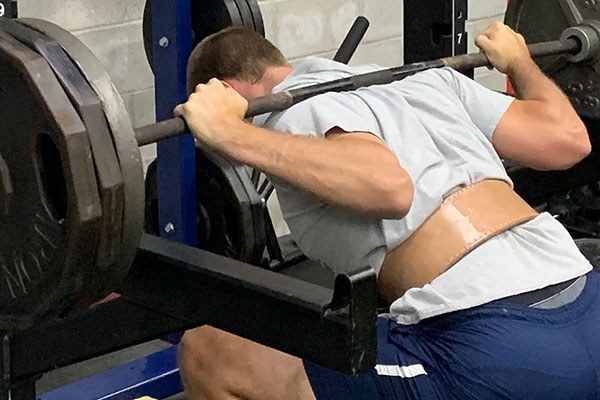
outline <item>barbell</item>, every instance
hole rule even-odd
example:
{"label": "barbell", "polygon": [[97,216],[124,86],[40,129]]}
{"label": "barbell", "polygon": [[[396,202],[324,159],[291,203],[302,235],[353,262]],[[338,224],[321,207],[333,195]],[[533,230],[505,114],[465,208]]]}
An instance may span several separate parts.
{"label": "barbell", "polygon": [[[249,118],[268,113],[282,111],[311,98],[330,92],[343,92],[352,91],[364,87],[387,84],[404,79],[417,73],[436,68],[448,67],[460,71],[467,71],[474,68],[491,66],[490,62],[484,53],[478,53],[457,56],[426,62],[416,63],[354,76],[269,95],[249,101],[248,110],[245,117]],[[581,62],[596,61],[600,53],[600,22],[594,21],[588,21],[580,26],[571,28],[564,31],[564,36],[559,40],[533,44],[528,46],[531,56],[535,58],[556,55],[565,55],[572,62]],[[183,119],[179,117],[152,124],[136,129],[136,140],[140,146],[154,143],[166,139],[187,133],[188,129]],[[589,112],[593,111],[586,108],[578,111]]]}
{"label": "barbell", "polygon": [[[4,277],[0,291],[0,330],[22,330],[38,322],[58,317],[77,304],[85,305],[119,285],[126,275],[136,253],[144,218],[144,182],[139,146],[186,133],[184,120],[176,118],[134,130],[121,98],[104,68],[88,48],[74,36],[51,22],[33,19],[0,21],[0,142],[0,267]],[[587,117],[598,118],[600,110],[596,85],[588,85],[583,89],[587,100],[579,101],[571,87],[589,78],[589,71],[597,69],[600,50],[600,27],[597,19],[589,19],[567,28],[550,40],[528,46],[533,57],[557,56],[570,71],[581,71],[581,78],[574,72],[565,80],[556,69],[547,71],[571,97],[579,113]],[[247,117],[279,111],[323,93],[349,91],[368,86],[389,83],[432,68],[450,67],[461,71],[490,64],[484,54],[472,54],[407,65],[275,94],[250,101]]]}

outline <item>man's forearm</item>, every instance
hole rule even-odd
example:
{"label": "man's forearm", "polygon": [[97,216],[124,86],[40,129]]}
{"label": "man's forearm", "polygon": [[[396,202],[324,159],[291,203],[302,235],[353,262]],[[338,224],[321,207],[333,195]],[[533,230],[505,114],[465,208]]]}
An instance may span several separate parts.
{"label": "man's forearm", "polygon": [[408,212],[413,193],[405,193],[408,189],[412,190],[412,183],[406,172],[401,167],[396,157],[382,144],[366,140],[334,140],[277,133],[241,122],[227,128],[229,133],[217,149],[242,163],[257,169],[330,202],[362,214],[384,219],[401,218]]}

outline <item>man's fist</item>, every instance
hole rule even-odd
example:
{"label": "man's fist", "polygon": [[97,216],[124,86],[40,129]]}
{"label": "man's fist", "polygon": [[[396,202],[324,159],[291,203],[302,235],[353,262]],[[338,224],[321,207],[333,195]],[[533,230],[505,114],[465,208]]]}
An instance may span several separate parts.
{"label": "man's fist", "polygon": [[197,86],[195,92],[191,94],[187,102],[176,107],[174,112],[176,116],[183,117],[197,140],[212,147],[217,147],[227,132],[228,128],[232,124],[243,122],[244,117],[248,107],[248,102],[232,88],[225,85],[217,79],[211,79],[208,84],[202,84]]}
{"label": "man's fist", "polygon": [[517,61],[530,58],[529,52],[524,37],[514,31],[509,27],[497,21],[489,27],[475,39],[475,43],[481,50],[485,52],[488,58],[495,68],[503,73],[508,73]]}

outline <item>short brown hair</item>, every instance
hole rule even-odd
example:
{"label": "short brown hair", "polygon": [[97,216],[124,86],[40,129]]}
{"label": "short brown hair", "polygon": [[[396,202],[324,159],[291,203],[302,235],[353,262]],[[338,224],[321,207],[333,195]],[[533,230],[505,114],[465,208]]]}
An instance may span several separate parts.
{"label": "short brown hair", "polygon": [[282,53],[270,42],[255,31],[242,27],[230,27],[207,37],[199,43],[190,56],[187,73],[189,93],[193,92],[198,84],[207,83],[211,78],[224,79],[236,79],[254,83],[262,79],[268,66],[284,66],[289,65]]}

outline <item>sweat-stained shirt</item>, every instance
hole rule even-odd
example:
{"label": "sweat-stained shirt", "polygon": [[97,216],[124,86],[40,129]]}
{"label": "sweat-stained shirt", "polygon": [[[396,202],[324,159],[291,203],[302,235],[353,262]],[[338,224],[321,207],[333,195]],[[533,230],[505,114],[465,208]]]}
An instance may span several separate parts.
{"label": "sweat-stained shirt", "polygon": [[[401,220],[376,220],[347,211],[311,194],[277,180],[273,179],[285,219],[298,246],[310,259],[319,260],[337,273],[370,265],[378,273],[387,254],[410,236],[434,211],[448,195],[463,187],[485,179],[499,179],[512,183],[491,141],[494,129],[514,99],[487,89],[452,69],[444,68],[426,71],[392,84],[368,87],[345,93],[329,93],[312,98],[286,110],[256,119],[255,123],[277,131],[298,135],[322,137],[333,128],[338,127],[347,132],[368,132],[382,139],[396,156],[414,182],[414,200],[409,214]],[[424,287],[411,289],[391,305],[391,317],[401,324],[413,324],[427,318],[484,304],[491,301],[523,293],[566,281],[587,273],[593,268],[579,251],[566,229],[549,214],[543,213],[533,220],[494,237],[475,249],[442,275]],[[381,69],[377,66],[351,67],[325,59],[309,57],[297,64],[291,75],[274,89],[274,93]]]}

